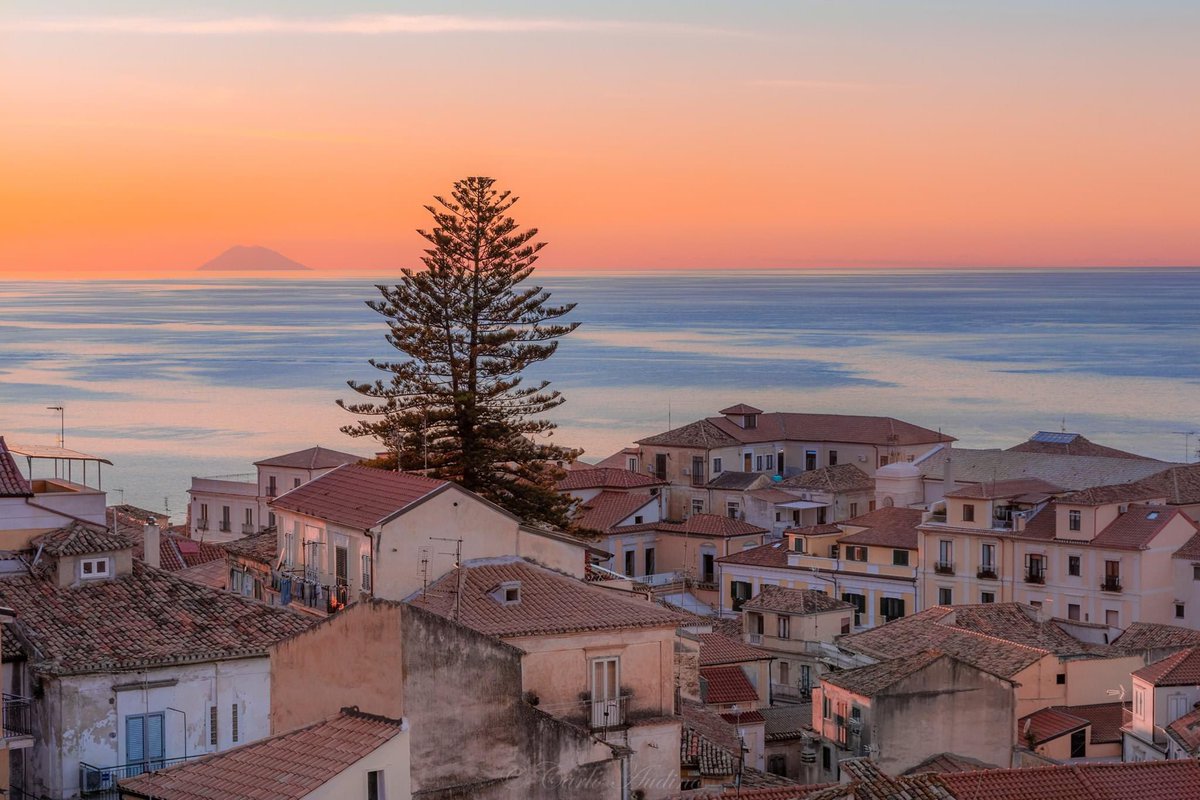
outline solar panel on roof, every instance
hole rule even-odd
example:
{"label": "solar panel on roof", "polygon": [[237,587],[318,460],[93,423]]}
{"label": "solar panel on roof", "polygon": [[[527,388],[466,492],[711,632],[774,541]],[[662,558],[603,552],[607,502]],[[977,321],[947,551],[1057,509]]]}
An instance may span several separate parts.
{"label": "solar panel on roof", "polygon": [[1056,432],[1039,431],[1030,438],[1030,441],[1046,443],[1063,444],[1069,444],[1080,435],[1076,433]]}

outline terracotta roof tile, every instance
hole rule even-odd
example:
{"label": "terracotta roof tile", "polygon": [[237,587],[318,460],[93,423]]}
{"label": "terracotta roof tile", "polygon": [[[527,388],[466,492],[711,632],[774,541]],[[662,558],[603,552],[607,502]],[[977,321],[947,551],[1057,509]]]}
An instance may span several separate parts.
{"label": "terracotta roof tile", "polygon": [[676,523],[664,521],[612,528],[612,532],[617,533],[652,531],[668,533],[727,538],[730,537],[766,534],[767,530],[758,526],[722,515],[712,514],[693,514],[682,523]]}
{"label": "terracotta roof tile", "polygon": [[1037,441],[1032,438],[1020,444],[1007,448],[1008,452],[1021,452],[1079,456],[1089,456],[1154,461],[1154,459],[1092,442],[1082,435],[1074,433],[1069,441],[1061,442]]}
{"label": "terracotta roof tile", "polygon": [[911,675],[916,673],[945,656],[942,652],[935,650],[926,650],[866,666],[823,674],[820,681],[837,686],[864,697],[872,697]]}
{"label": "terracotta roof tile", "polygon": [[580,504],[572,520],[573,526],[581,530],[605,533],[640,510],[657,500],[651,494],[602,491],[594,497]]}
{"label": "terracotta roof tile", "polygon": [[1182,800],[1200,797],[1200,762],[1189,760],[1119,763],[1093,763],[956,773],[937,776],[937,780],[947,787],[958,800],[1031,800],[1044,798],[1058,800]]}
{"label": "terracotta roof tile", "polygon": [[788,566],[787,550],[782,542],[774,542],[743,550],[717,559],[717,563],[727,563],[757,566],[784,568]]}
{"label": "terracotta roof tile", "polygon": [[748,493],[751,497],[773,505],[783,503],[793,502],[799,499],[796,495],[773,487],[750,490]]}
{"label": "terracotta roof tile", "polygon": [[651,445],[688,447],[707,449],[736,446],[740,440],[719,428],[710,420],[705,419],[693,422],[672,430],[637,440],[638,445]]}
{"label": "terracotta roof tile", "polygon": [[806,471],[783,480],[779,485],[784,487],[838,493],[861,491],[872,491],[875,486],[875,480],[853,464],[845,463]]}
{"label": "terracotta roof tile", "polygon": [[1138,482],[1138,485],[1159,496],[1166,496],[1168,504],[1177,505],[1188,505],[1200,503],[1200,462],[1184,465],[1178,465],[1145,478]]}
{"label": "terracotta roof tile", "polygon": [[726,721],[737,726],[742,726],[758,724],[763,724],[765,720],[762,714],[758,709],[753,711],[731,712],[727,712],[721,713],[721,717]]}
{"label": "terracotta roof tile", "polygon": [[338,467],[270,501],[273,508],[287,510],[341,524],[360,530],[368,529],[430,494],[447,486],[448,482],[408,473],[401,473],[351,464]]}
{"label": "terracotta roof tile", "polygon": [[274,530],[266,530],[225,544],[224,549],[229,554],[268,564],[272,563],[278,555],[281,549],[278,543],[277,534]]}
{"label": "terracotta roof tile", "polygon": [[912,550],[918,549],[919,535],[917,527],[922,522],[922,510],[897,507],[883,507],[840,523],[841,527],[863,527],[867,529],[838,538],[838,542],[860,545],[869,545]]}
{"label": "terracotta roof tile", "polygon": [[273,800],[297,800],[309,796],[351,766],[376,750],[402,731],[402,722],[345,710],[332,719],[164,770],[144,774],[121,781],[121,788],[132,796],[162,800],[262,800],[269,797]]}
{"label": "terracotta roof tile", "polygon": [[[611,590],[597,587],[513,557],[468,562],[432,583],[426,592],[414,594],[408,602],[447,618],[456,618],[459,623],[490,636],[515,637],[597,630],[655,627],[676,627],[687,622],[687,617],[653,603],[629,598]],[[519,601],[506,603],[493,594],[505,583],[519,584]],[[462,581],[461,594],[455,603],[460,573]]]}
{"label": "terracotta roof tile", "polygon": [[707,687],[704,697],[705,703],[717,705],[758,701],[758,692],[750,682],[742,668],[737,666],[715,666],[700,668],[700,674]]}
{"label": "terracotta roof tile", "polygon": [[919,764],[905,771],[903,775],[907,776],[932,773],[936,774],[973,771],[985,769],[996,769],[997,765],[991,764],[972,758],[952,753],[940,753],[926,759]]}
{"label": "terracotta roof tile", "polygon": [[231,593],[208,589],[134,561],[131,575],[85,583],[73,588],[59,588],[52,579],[17,575],[0,581],[0,602],[18,612],[14,624],[39,653],[35,667],[40,671],[63,673],[103,672],[152,664],[166,664],[230,656],[261,654],[272,644],[308,628],[315,619],[286,609],[268,606]]}
{"label": "terracotta roof tile", "polygon": [[348,464],[356,464],[363,459],[359,456],[317,446],[311,448],[265,459],[255,462],[255,466],[264,466],[305,469],[309,470],[322,469],[329,469]]}
{"label": "terracotta roof tile", "polygon": [[721,410],[717,413],[724,415],[754,415],[763,413],[762,409],[743,403],[739,403]]}
{"label": "terracotta roof tile", "polygon": [[944,473],[944,463],[948,454],[953,460],[955,477],[958,482],[983,484],[999,480],[1026,478],[1038,478],[1069,490],[1081,490],[1088,487],[1123,483],[1143,479],[1161,472],[1165,465],[1159,462],[1087,456],[1068,456],[1064,455],[961,448],[952,448],[935,452],[916,464],[926,480],[940,481]]}
{"label": "terracotta roof tile", "polygon": [[1059,497],[1058,502],[1067,505],[1095,506],[1118,503],[1125,503],[1153,499],[1166,499],[1166,492],[1148,487],[1143,482],[1138,482],[1087,488]]}
{"label": "terracotta roof tile", "polygon": [[1166,657],[1132,673],[1136,677],[1158,687],[1200,685],[1200,647],[1192,647]]}
{"label": "terracotta roof tile", "polygon": [[647,488],[665,485],[668,482],[649,475],[630,471],[626,469],[607,467],[593,467],[569,471],[556,485],[556,490],[560,492],[595,488],[608,489],[624,489]]}
{"label": "terracotta roof tile", "polygon": [[[602,468],[609,467],[621,469],[626,469],[628,465],[630,457],[638,457],[640,452],[638,447],[630,446],[632,447],[626,447],[592,465],[582,464],[586,468]],[[579,465],[583,462],[572,462]]]}
{"label": "terracotta roof tile", "polygon": [[769,659],[773,658],[772,654],[720,633],[699,634],[700,644],[700,666],[707,666],[739,663]]}
{"label": "terracotta roof tile", "polygon": [[1194,561],[1200,561],[1200,532],[1194,535],[1186,542],[1173,554],[1173,558],[1177,558]]}
{"label": "terracotta roof tile", "polygon": [[[753,488],[757,484],[769,482],[770,478],[766,473],[758,472],[749,472],[726,470],[715,476],[704,486],[708,489],[718,489],[743,491]],[[792,496],[792,500],[798,499]]]}
{"label": "terracotta roof tile", "polygon": [[810,589],[794,589],[771,585],[764,585],[758,594],[743,604],[743,610],[782,612],[788,614],[801,615],[853,609],[853,605],[823,592]]}
{"label": "terracotta roof tile", "polygon": [[1094,744],[1105,743],[1119,743],[1122,739],[1121,728],[1124,723],[1123,718],[1124,704],[1120,701],[1107,703],[1054,707],[1058,710],[1064,711],[1074,716],[1088,720],[1092,726],[1090,741]]}
{"label": "terracotta roof tile", "polygon": [[1194,757],[1200,753],[1200,708],[1196,708],[1169,724],[1166,729],[1168,734],[1177,741],[1189,755]]}
{"label": "terracotta roof tile", "polygon": [[33,493],[29,482],[24,478],[17,465],[5,442],[4,437],[0,436],[0,497],[32,497]]}
{"label": "terracotta roof tile", "polygon": [[765,721],[765,735],[766,741],[784,741],[799,738],[807,730],[811,730],[812,724],[812,703],[800,703],[791,705],[781,705],[760,709]]}
{"label": "terracotta roof tile", "polygon": [[1018,741],[1024,742],[1031,738],[1034,746],[1041,744],[1085,728],[1090,724],[1089,720],[1074,715],[1064,710],[1053,708],[1043,708],[1018,720],[1017,727]]}
{"label": "terracotta roof tile", "polygon": [[1200,632],[1194,629],[1157,623],[1133,622],[1110,645],[1115,649],[1129,651],[1138,651],[1188,647],[1200,645]]}
{"label": "terracotta roof tile", "polygon": [[1125,549],[1144,549],[1157,534],[1177,516],[1182,516],[1195,531],[1198,527],[1178,508],[1163,506],[1130,505],[1127,511],[1119,516],[1092,539],[1091,544],[1098,547]]}
{"label": "terracotta roof tile", "polygon": [[953,441],[953,438],[913,424],[888,417],[778,412],[758,413],[756,428],[745,429],[723,417],[709,417],[664,433],[638,440],[639,444],[686,446],[709,448],[731,446],[740,443],[784,441],[856,443],[886,445],[905,445]]}
{"label": "terracotta roof tile", "polygon": [[991,481],[964,486],[947,493],[945,497],[972,499],[989,499],[1014,498],[1025,495],[1051,496],[1066,490],[1062,487],[1039,478],[1015,478],[1013,479]]}
{"label": "terracotta roof tile", "polygon": [[132,548],[130,544],[125,538],[111,532],[105,527],[76,521],[64,527],[41,535],[31,540],[30,545],[32,549],[40,549],[46,554],[52,556],[75,556],[119,551]]}

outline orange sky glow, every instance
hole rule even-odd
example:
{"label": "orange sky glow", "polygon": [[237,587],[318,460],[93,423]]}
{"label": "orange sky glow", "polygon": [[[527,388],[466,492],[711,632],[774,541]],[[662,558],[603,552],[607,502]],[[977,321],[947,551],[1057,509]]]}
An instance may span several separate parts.
{"label": "orange sky glow", "polygon": [[943,3],[913,3],[905,20],[883,3],[846,3],[720,16],[714,10],[679,19],[681,4],[653,4],[658,16],[591,24],[635,6],[591,4],[592,15],[543,25],[555,6],[529,3],[512,26],[472,23],[482,12],[468,3],[454,3],[468,23],[364,33],[325,21],[298,31],[279,4],[259,28],[180,29],[168,6],[123,3],[104,25],[89,17],[50,24],[30,2],[0,12],[0,279],[167,276],[189,271],[233,244],[263,244],[322,271],[384,271],[416,263],[426,201],[468,173],[492,175],[523,198],[515,215],[551,242],[541,262],[547,269],[1183,265],[1200,264],[1200,108],[1193,85],[1200,58],[1188,35],[1200,20],[1188,3],[1150,3],[1156,14],[1109,2],[1059,4],[1041,14],[1033,3],[979,3],[975,11],[946,19]]}

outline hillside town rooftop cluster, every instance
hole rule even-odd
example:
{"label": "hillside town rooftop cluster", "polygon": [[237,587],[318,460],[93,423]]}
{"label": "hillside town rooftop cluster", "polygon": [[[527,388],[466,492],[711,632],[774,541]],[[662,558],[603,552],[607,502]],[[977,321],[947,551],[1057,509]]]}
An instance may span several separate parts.
{"label": "hillside town rooftop cluster", "polygon": [[109,500],[100,485],[103,456],[0,442],[0,647],[3,687],[0,787],[11,798],[190,800],[273,798],[449,799],[546,798],[812,800],[1022,800],[1059,797],[1100,800],[1200,798],[1200,464],[1165,462],[1092,442],[1082,434],[1042,431],[1006,449],[972,449],[939,431],[889,417],[763,411],[743,402],[700,420],[645,437],[597,463],[559,462],[557,492],[572,502],[566,529],[528,522],[450,481],[365,466],[363,457],[318,446],[256,461],[253,481],[193,477],[184,521]]}

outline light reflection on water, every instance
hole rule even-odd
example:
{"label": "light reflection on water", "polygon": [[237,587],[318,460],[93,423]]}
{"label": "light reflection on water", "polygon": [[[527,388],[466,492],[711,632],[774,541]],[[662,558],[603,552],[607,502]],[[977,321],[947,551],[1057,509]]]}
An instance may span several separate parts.
{"label": "light reflection on water", "polygon": [[[554,301],[579,303],[570,318],[584,323],[552,360],[532,371],[566,394],[557,439],[598,457],[652,432],[705,415],[743,400],[766,409],[886,414],[947,431],[969,446],[1007,446],[1039,428],[1080,430],[1098,441],[1173,460],[1183,457],[1182,431],[1200,427],[1200,335],[1200,269],[895,273],[632,273],[580,276],[542,275]],[[14,440],[53,442],[57,418],[43,407],[66,404],[69,445],[110,457],[118,464],[106,483],[125,488],[128,502],[182,511],[189,475],[242,472],[259,457],[319,443],[366,454],[373,446],[344,437],[336,428],[350,420],[332,401],[350,395],[345,380],[374,378],[367,357],[389,357],[381,318],[362,303],[376,292],[368,280],[223,280],[72,283],[4,283],[0,296],[0,433]]]}

